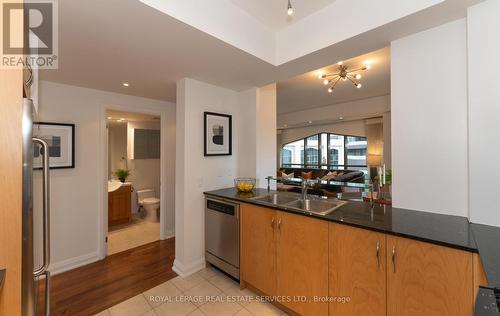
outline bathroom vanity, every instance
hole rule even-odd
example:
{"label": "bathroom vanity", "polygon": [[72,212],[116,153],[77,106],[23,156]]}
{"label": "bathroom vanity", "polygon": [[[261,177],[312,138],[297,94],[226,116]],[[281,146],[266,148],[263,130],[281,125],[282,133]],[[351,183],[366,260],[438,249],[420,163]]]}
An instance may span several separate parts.
{"label": "bathroom vanity", "polygon": [[132,187],[131,183],[120,183],[114,185],[112,184],[108,185],[108,227],[128,223],[131,219],[131,199]]}

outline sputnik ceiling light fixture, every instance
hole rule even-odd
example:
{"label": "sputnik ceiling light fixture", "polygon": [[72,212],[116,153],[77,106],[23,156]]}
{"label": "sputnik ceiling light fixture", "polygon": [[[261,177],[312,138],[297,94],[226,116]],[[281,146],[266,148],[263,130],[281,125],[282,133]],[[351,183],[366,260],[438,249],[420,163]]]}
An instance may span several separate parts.
{"label": "sputnik ceiling light fixture", "polygon": [[292,8],[291,0],[288,0],[287,10],[287,14],[290,16],[293,15],[294,11],[293,6]]}
{"label": "sputnik ceiling light fixture", "polygon": [[322,79],[325,86],[329,86],[328,91],[330,93],[332,93],[335,87],[340,80],[345,81],[349,81],[357,87],[358,89],[362,87],[362,84],[358,81],[363,77],[359,72],[371,69],[371,65],[367,64],[360,68],[352,70],[349,70],[349,67],[343,63],[343,60],[337,63],[338,67],[338,71],[334,73],[329,74],[321,73],[318,76],[319,79]]}

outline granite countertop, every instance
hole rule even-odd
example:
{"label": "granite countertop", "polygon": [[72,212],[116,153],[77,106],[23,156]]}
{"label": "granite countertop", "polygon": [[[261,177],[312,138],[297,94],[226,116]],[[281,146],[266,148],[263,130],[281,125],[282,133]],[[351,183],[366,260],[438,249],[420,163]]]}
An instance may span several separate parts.
{"label": "granite countertop", "polygon": [[500,228],[486,225],[471,223],[470,225],[475,239],[488,282],[490,287],[500,289],[500,245],[498,244],[500,241]]}
{"label": "granite countertop", "polygon": [[369,203],[363,202],[351,201],[327,215],[318,215],[300,211],[284,206],[253,200],[252,198],[272,193],[290,195],[296,195],[299,199],[301,194],[273,191],[269,192],[265,189],[256,189],[250,193],[240,193],[234,188],[229,188],[205,192],[205,194],[221,198],[253,204],[329,221],[342,223],[353,226],[429,242],[472,252],[477,252],[477,247],[471,232],[467,218],[456,216],[445,215],[395,208],[388,205],[380,205],[376,204],[372,210]]}

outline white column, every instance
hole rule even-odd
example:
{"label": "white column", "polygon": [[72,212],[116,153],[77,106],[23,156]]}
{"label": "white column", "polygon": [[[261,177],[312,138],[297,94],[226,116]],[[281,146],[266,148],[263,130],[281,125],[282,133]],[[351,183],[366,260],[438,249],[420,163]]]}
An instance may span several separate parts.
{"label": "white column", "polygon": [[472,222],[489,225],[500,226],[500,197],[498,185],[498,179],[500,179],[500,136],[498,129],[500,118],[500,64],[498,59],[500,48],[498,33],[500,29],[500,0],[488,0],[468,9],[468,67],[469,79],[469,170],[470,218]]}

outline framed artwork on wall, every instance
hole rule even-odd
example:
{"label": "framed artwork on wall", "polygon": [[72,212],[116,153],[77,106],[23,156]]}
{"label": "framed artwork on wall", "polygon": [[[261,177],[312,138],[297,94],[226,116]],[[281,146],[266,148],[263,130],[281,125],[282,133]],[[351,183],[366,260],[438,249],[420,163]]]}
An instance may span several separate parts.
{"label": "framed artwork on wall", "polygon": [[[75,125],[73,124],[38,122],[34,122],[33,127],[33,137],[39,138],[45,140],[49,146],[49,161],[50,169],[54,169],[75,168]],[[34,146],[34,169],[42,169],[42,161],[40,153],[41,147],[37,146]]]}
{"label": "framed artwork on wall", "polygon": [[232,116],[230,115],[208,112],[204,112],[204,156],[225,156],[232,155]]}

